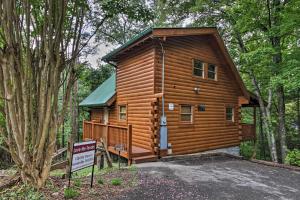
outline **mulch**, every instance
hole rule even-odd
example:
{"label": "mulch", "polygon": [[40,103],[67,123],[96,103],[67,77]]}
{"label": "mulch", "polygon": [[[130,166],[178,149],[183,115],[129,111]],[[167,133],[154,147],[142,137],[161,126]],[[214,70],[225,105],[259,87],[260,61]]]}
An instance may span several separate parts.
{"label": "mulch", "polygon": [[[83,199],[111,199],[116,198],[124,192],[131,190],[138,182],[138,176],[136,171],[132,171],[126,169],[116,170],[103,175],[95,175],[94,180],[93,188],[90,188],[90,177],[79,178],[81,183],[80,187],[74,185],[76,178],[71,181],[71,187],[80,193],[80,196],[73,198],[78,200]],[[44,194],[45,198],[51,200],[64,199],[64,190],[68,184],[68,180],[57,177],[50,177],[49,182],[46,188],[42,189],[42,193]],[[122,180],[121,185],[116,186],[111,184],[111,180],[117,178]],[[103,180],[103,184],[99,184],[98,182],[99,178]]]}

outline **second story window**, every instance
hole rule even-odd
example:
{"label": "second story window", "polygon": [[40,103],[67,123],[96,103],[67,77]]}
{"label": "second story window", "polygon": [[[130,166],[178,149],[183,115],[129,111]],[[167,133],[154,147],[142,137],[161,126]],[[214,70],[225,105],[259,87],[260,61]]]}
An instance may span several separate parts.
{"label": "second story window", "polygon": [[202,61],[195,59],[193,59],[193,74],[196,76],[202,77],[203,79],[204,75],[204,63]]}
{"label": "second story window", "polygon": [[207,72],[208,79],[211,79],[216,80],[216,66],[212,64],[209,64],[208,67],[208,74]]}
{"label": "second story window", "polygon": [[127,117],[127,110],[126,105],[120,105],[119,108],[119,120],[122,121],[126,121]]}

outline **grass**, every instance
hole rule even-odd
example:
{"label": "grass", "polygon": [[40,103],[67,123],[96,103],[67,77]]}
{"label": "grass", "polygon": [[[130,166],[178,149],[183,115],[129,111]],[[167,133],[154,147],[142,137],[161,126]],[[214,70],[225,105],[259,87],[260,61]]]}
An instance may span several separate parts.
{"label": "grass", "polygon": [[74,186],[79,187],[81,187],[82,184],[80,179],[75,179],[74,182]]}
{"label": "grass", "polygon": [[132,165],[128,167],[128,170],[135,173],[137,171],[137,167],[134,165]]}
{"label": "grass", "polygon": [[122,179],[118,178],[115,178],[111,180],[111,184],[115,186],[118,186],[122,184]]}
{"label": "grass", "polygon": [[79,192],[77,191],[73,188],[66,188],[64,191],[64,197],[67,199],[71,199],[76,197],[79,196]]}
{"label": "grass", "polygon": [[65,170],[61,169],[56,169],[58,170],[54,170],[50,172],[50,176],[56,177],[60,177],[60,178],[65,174]]}

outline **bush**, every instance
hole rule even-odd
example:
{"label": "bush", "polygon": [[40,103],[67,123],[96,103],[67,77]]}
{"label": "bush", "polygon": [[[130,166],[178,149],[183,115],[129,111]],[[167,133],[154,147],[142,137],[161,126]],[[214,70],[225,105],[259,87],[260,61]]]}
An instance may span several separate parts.
{"label": "bush", "polygon": [[299,149],[295,149],[293,150],[288,152],[288,153],[285,159],[285,163],[291,165],[295,166],[299,166],[300,168],[300,151]]}
{"label": "bush", "polygon": [[122,180],[120,178],[116,178],[111,180],[111,184],[117,186],[122,184]]}
{"label": "bush", "polygon": [[76,197],[79,196],[79,192],[72,188],[66,188],[64,191],[64,197],[67,199],[71,199]]}
{"label": "bush", "polygon": [[241,156],[242,156],[247,159],[250,159],[252,156],[254,151],[254,147],[253,142],[247,141],[249,142],[244,142],[240,144],[240,150]]}

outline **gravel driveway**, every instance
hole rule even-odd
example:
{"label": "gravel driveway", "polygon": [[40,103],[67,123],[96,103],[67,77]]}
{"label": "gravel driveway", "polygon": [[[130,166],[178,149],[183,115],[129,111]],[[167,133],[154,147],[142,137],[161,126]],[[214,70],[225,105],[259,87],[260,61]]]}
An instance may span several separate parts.
{"label": "gravel driveway", "polygon": [[134,189],[122,195],[119,199],[135,199],[139,200],[144,199],[182,199],[186,200],[193,199],[233,199],[237,200],[258,199],[300,199],[300,172],[258,164],[242,160],[221,156],[207,157],[209,158],[197,157],[187,158],[180,160],[161,162],[145,163],[137,165],[140,173],[140,184]]}

